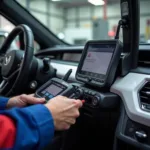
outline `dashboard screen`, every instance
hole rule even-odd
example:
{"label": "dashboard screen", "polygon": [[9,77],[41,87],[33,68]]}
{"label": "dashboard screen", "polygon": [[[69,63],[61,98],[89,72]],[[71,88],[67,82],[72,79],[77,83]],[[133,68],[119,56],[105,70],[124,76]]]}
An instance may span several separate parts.
{"label": "dashboard screen", "polygon": [[110,86],[113,83],[117,73],[117,69],[120,59],[121,53],[123,50],[123,45],[121,41],[115,39],[113,40],[92,40],[87,42],[82,53],[82,54],[77,70],[76,75],[76,79],[89,85],[99,87],[101,88]]}
{"label": "dashboard screen", "polygon": [[48,100],[54,97],[60,93],[64,90],[64,87],[58,86],[54,84],[50,84],[47,88],[43,89],[40,93],[39,91],[38,95],[41,95],[39,96],[43,97],[47,100]]}
{"label": "dashboard screen", "polygon": [[95,44],[90,44],[88,47],[87,53],[82,66],[81,71],[85,72],[85,74],[92,73],[97,74],[106,75],[111,59],[115,48],[115,45],[112,44],[112,45]]}

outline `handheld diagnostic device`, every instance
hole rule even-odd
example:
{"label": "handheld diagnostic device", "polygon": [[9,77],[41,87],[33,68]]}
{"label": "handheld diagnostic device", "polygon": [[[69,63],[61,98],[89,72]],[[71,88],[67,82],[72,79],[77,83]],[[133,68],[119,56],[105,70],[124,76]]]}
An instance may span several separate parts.
{"label": "handheld diagnostic device", "polygon": [[47,82],[36,91],[35,96],[37,97],[41,97],[46,99],[46,101],[47,101],[58,95],[62,95],[68,97],[73,93],[73,86],[69,84],[61,79],[55,78],[53,78]]}

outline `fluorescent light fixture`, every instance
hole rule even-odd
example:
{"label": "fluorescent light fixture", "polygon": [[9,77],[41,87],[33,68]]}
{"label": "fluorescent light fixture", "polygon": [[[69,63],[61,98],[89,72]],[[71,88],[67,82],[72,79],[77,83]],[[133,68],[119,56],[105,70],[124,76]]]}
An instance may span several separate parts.
{"label": "fluorescent light fixture", "polygon": [[88,0],[88,2],[92,4],[97,6],[100,5],[104,5],[106,3],[102,0]]}
{"label": "fluorescent light fixture", "polygon": [[53,0],[51,1],[57,2],[58,1],[62,1],[60,0]]}

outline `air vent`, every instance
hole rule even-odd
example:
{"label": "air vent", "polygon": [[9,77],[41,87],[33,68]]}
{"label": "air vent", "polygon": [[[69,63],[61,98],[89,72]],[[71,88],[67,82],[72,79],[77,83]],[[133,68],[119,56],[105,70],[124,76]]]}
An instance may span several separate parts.
{"label": "air vent", "polygon": [[150,111],[150,82],[147,82],[139,92],[140,101],[141,103],[142,109]]}

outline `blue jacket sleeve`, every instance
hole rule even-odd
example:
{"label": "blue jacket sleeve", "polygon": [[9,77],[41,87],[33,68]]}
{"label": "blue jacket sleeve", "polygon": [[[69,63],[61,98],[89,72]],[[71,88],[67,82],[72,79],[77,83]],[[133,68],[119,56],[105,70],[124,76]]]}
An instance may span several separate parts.
{"label": "blue jacket sleeve", "polygon": [[7,101],[8,103],[9,98],[3,97],[0,96],[0,110],[2,110],[6,109]]}
{"label": "blue jacket sleeve", "polygon": [[14,108],[9,110],[3,111],[0,112],[0,114],[8,115],[9,116],[14,119],[16,123],[17,131],[15,143],[13,150],[40,150],[46,146],[52,140],[54,133],[54,128],[53,119],[50,112],[49,111],[44,105],[40,104],[36,105],[35,105],[23,108]]}

